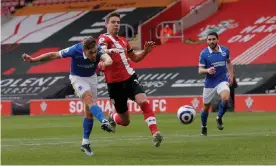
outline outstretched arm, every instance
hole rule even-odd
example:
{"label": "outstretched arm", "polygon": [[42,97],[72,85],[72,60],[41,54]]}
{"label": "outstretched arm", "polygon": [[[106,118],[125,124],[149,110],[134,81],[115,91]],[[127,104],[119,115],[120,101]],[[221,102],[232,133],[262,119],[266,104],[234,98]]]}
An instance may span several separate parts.
{"label": "outstretched arm", "polygon": [[34,58],[29,55],[24,53],[22,56],[24,60],[24,61],[32,63],[39,62],[48,61],[61,58],[60,54],[58,53],[60,52],[48,52],[50,53],[46,53]]}
{"label": "outstretched arm", "polygon": [[142,61],[146,56],[149,52],[151,52],[154,47],[155,47],[155,43],[153,41],[149,41],[145,43],[144,50],[138,53],[134,53],[134,51],[133,50],[129,52],[128,51],[128,56],[132,61],[137,63],[138,62]]}

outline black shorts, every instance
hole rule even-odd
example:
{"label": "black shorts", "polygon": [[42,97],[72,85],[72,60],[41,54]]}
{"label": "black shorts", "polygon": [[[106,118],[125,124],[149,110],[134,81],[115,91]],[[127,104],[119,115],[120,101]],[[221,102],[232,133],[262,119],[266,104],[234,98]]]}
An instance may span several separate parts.
{"label": "black shorts", "polygon": [[115,107],[117,112],[119,113],[123,113],[127,111],[128,110],[127,101],[128,99],[135,100],[135,95],[139,94],[140,93],[145,93],[143,88],[141,84],[139,83],[138,78],[136,74],[133,74],[130,78],[124,81],[115,83],[109,83],[107,84],[109,95],[109,96]]}

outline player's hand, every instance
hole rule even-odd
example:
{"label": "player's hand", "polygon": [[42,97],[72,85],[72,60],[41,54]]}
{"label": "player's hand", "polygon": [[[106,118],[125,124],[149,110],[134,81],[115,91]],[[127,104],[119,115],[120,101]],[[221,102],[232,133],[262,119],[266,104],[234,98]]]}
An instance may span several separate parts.
{"label": "player's hand", "polygon": [[155,43],[156,42],[151,41],[147,41],[144,46],[145,53],[146,51],[147,53],[151,52],[154,47],[156,46]]}
{"label": "player's hand", "polygon": [[26,62],[30,62],[30,63],[34,62],[32,57],[29,55],[24,53],[22,56],[23,60]]}
{"label": "player's hand", "polygon": [[233,83],[234,76],[233,75],[229,75],[228,77],[228,81],[230,85],[230,87]]}
{"label": "player's hand", "polygon": [[212,75],[216,73],[216,71],[214,67],[210,67],[208,70],[208,73]]}
{"label": "player's hand", "polygon": [[101,61],[98,63],[98,66],[99,70],[104,71],[105,67],[104,63]]}

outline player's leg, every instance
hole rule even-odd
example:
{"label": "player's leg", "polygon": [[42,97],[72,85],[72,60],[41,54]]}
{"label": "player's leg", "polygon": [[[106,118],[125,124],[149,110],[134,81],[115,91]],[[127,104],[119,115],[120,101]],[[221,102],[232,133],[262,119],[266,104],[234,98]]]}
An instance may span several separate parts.
{"label": "player's leg", "polygon": [[143,113],[145,122],[146,122],[151,133],[153,137],[153,143],[155,147],[159,147],[163,139],[163,137],[158,129],[158,128],[155,115],[150,105],[147,100],[147,97],[145,93],[140,93],[135,95],[135,100],[136,102],[140,107]]}
{"label": "player's leg", "polygon": [[113,123],[123,126],[128,126],[130,123],[130,118],[128,110],[127,101],[128,99],[125,97],[113,97],[115,98],[111,99],[115,107],[116,111],[117,112],[111,111],[109,114],[109,120],[111,124],[115,124]]}
{"label": "player's leg", "polygon": [[[91,86],[91,80],[87,78],[80,77],[74,76],[72,76],[70,77],[72,85],[74,88],[79,97],[83,99],[84,102],[89,108],[90,113],[101,123],[102,123],[101,128],[106,131],[111,132],[113,132],[113,128],[105,117],[103,112],[101,108],[97,105],[96,100],[97,102],[97,93],[94,92],[98,91],[94,89],[96,89],[96,86],[94,87]],[[92,93],[93,91],[93,95]]]}
{"label": "player's leg", "polygon": [[211,105],[211,102],[215,94],[215,88],[204,88],[203,91],[203,102],[204,104],[203,109],[201,113],[201,125],[202,123],[201,131],[201,135],[203,136],[207,136],[207,122],[209,113],[209,109]]}
{"label": "player's leg", "polygon": [[115,132],[114,128],[111,126],[110,122],[106,119],[102,110],[98,105],[97,102],[97,97],[98,91],[97,93],[98,83],[97,76],[96,74],[92,76],[84,79],[86,79],[86,80],[89,84],[91,92],[93,96],[92,103],[93,101],[92,106],[90,106],[88,105],[90,109],[90,111],[93,115],[95,117],[102,123],[101,128],[106,131],[111,132]]}
{"label": "player's leg", "polygon": [[139,82],[137,77],[135,74],[132,79],[129,83],[128,86],[129,98],[133,100],[139,105],[143,113],[145,122],[146,122],[151,133],[153,137],[153,143],[155,147],[159,147],[163,139],[163,137],[158,129],[156,118],[151,106],[150,105],[147,100],[147,97],[143,89],[143,88]]}
{"label": "player's leg", "polygon": [[221,101],[219,105],[219,109],[218,114],[216,120],[217,123],[217,127],[219,130],[223,130],[224,128],[223,121],[222,123],[222,118],[226,111],[227,111],[229,98],[230,98],[230,90],[227,82],[224,82],[220,83],[217,87],[217,92],[220,96],[221,97]]}
{"label": "player's leg", "polygon": [[122,83],[115,83],[107,84],[109,95],[112,102],[115,107],[116,111],[116,113],[114,110],[110,110],[109,115],[109,119],[110,124],[112,124],[115,129],[116,125],[117,124],[123,126],[128,126],[130,122],[130,119],[128,109],[127,100],[128,100],[125,89],[125,82],[120,82]]}
{"label": "player's leg", "polygon": [[211,104],[204,104],[203,111],[202,109],[201,116],[201,125],[202,123],[201,131],[201,135],[203,136],[207,136],[207,124],[209,112],[209,109]]}
{"label": "player's leg", "polygon": [[83,138],[82,142],[81,151],[85,153],[86,155],[91,156],[94,154],[91,149],[90,147],[90,143],[89,138],[92,131],[93,125],[93,117],[89,110],[89,108],[87,104],[86,106],[84,102],[85,108],[85,115],[83,121]]}
{"label": "player's leg", "polygon": [[95,99],[93,99],[92,93],[90,91],[87,91],[83,94],[82,98],[84,101],[86,105],[88,105],[90,113],[101,123],[102,123],[101,128],[106,131],[110,132],[114,132],[114,130],[113,128],[105,117],[103,112],[102,110],[97,104]]}
{"label": "player's leg", "polygon": [[[85,115],[83,119],[83,138],[81,146],[81,151],[85,153],[86,155],[91,156],[94,154],[91,149],[90,147],[90,143],[89,138],[92,131],[93,125],[93,117],[89,110],[89,106],[84,102],[85,110]],[[70,81],[71,79],[72,86],[74,89],[76,94],[81,98],[82,98],[83,88],[81,87],[86,87],[85,90],[88,87],[84,81],[84,83],[78,80],[77,77],[71,77],[70,75]],[[75,87],[79,87],[78,89]]]}

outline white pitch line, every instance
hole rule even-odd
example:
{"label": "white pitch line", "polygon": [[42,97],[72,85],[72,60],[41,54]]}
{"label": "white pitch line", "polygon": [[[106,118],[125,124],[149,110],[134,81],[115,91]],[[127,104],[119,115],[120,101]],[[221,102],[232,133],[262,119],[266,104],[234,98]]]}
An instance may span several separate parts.
{"label": "white pitch line", "polygon": [[[9,141],[7,142],[14,141],[32,141],[39,140],[37,141],[46,140],[58,140],[65,139],[69,140],[68,138],[73,139],[77,139],[80,137],[75,136],[73,137],[65,137],[67,138],[62,137],[51,137],[33,138],[2,138],[1,141]],[[210,135],[214,137],[217,136],[233,136],[248,135],[265,134],[265,133],[272,134],[276,133],[276,130],[275,132],[271,131],[272,132],[267,131],[269,132],[260,132],[242,133],[239,134],[235,133],[228,133],[224,134],[212,135]],[[138,138],[151,138],[151,136],[116,136],[116,139],[122,139],[126,138],[128,139],[140,137]],[[169,136],[174,137],[179,137],[177,136],[186,137],[193,137],[198,135],[177,134],[169,135]],[[95,136],[97,137],[92,136],[91,139],[109,139],[115,135],[110,135],[112,136]],[[164,135],[166,135],[165,133]]]}
{"label": "white pitch line", "polygon": [[[58,142],[40,143],[24,143],[18,144],[18,143],[14,145],[14,144],[5,144],[0,147],[5,147],[22,146],[38,146],[49,145],[68,144],[73,144],[81,142],[79,141],[70,141],[72,142],[65,141],[62,141]],[[101,142],[107,142],[124,141],[128,141],[145,140],[151,138],[151,136],[138,136],[134,137],[135,136],[127,138],[126,138],[112,139],[109,138],[111,137],[104,137],[109,139],[104,140],[102,139],[103,137],[99,137],[98,136],[98,140],[95,136],[91,141],[96,142],[94,141]],[[230,136],[272,136],[268,134],[276,134],[276,132],[261,132],[263,133],[257,132],[259,133],[242,133],[238,134],[234,133],[222,134],[209,135],[206,137],[213,137]],[[187,138],[203,137],[199,135],[170,135],[168,136],[164,136],[164,140],[165,139],[173,137],[189,137]]]}
{"label": "white pitch line", "polygon": [[1,145],[1,147],[5,147],[20,146],[37,146],[50,145],[65,144],[72,144],[77,142],[53,142],[51,143],[39,143],[25,144],[10,145]]}
{"label": "white pitch line", "polygon": [[[67,138],[61,137],[50,137],[34,138],[5,138],[3,139],[2,137],[1,141],[8,142],[15,141],[19,142],[17,141],[39,141],[44,140],[42,141],[53,140],[61,140],[68,139],[66,140],[73,139],[77,139],[81,137],[73,136],[75,137],[65,137]],[[151,137],[149,136],[116,136],[116,138],[135,138],[139,137],[142,138],[147,137]],[[91,139],[109,139],[113,136],[104,136],[100,137],[102,136],[96,137],[92,136]]]}

